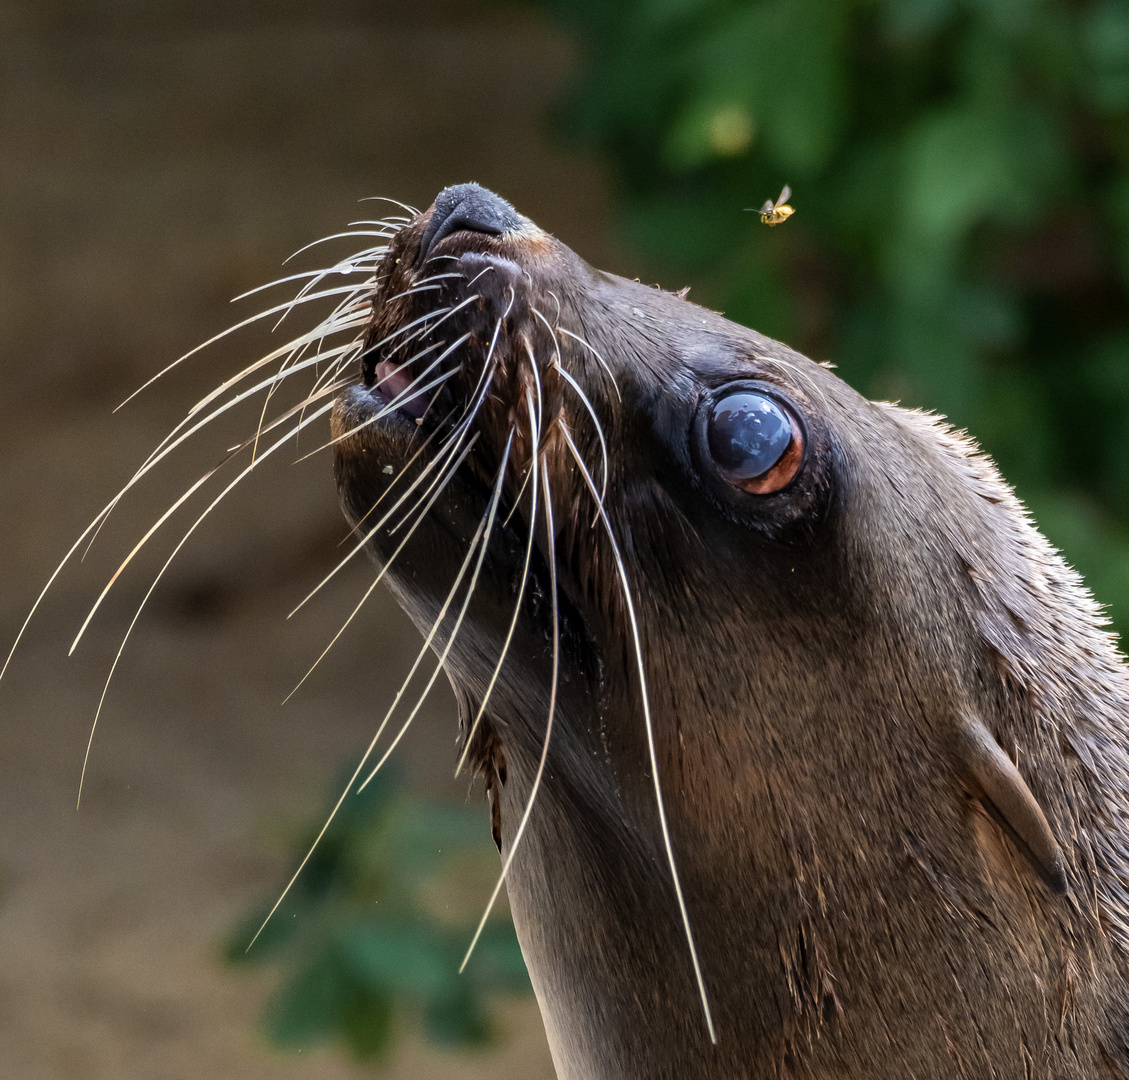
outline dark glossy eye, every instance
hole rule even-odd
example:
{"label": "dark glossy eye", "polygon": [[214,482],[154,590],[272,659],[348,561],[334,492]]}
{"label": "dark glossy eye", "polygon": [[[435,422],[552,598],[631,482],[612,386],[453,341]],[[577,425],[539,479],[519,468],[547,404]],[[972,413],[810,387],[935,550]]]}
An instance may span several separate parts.
{"label": "dark glossy eye", "polygon": [[754,494],[768,494],[780,490],[795,476],[803,457],[803,440],[800,426],[783,406],[764,394],[742,391],[723,397],[713,407],[709,418],[708,443],[713,460],[735,486]]}

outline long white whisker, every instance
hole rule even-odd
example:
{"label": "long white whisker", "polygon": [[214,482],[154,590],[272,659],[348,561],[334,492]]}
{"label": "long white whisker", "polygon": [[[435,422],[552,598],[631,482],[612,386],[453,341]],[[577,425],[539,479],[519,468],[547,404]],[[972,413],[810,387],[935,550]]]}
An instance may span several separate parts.
{"label": "long white whisker", "polygon": [[411,216],[407,218],[401,218],[397,216],[391,216],[386,220],[393,221],[403,221],[406,225],[420,216],[420,212],[417,208],[390,197],[382,196],[370,196],[358,200],[359,202],[370,201],[384,201],[397,206],[405,210]]}
{"label": "long white whisker", "polygon": [[[388,529],[388,535],[391,536],[418,513],[420,505],[429,498],[431,491],[442,480],[442,474],[437,474],[409,510],[401,516],[400,520]],[[437,453],[437,456],[452,456],[466,437],[466,428],[464,427],[449,434]]]}
{"label": "long white whisker", "polygon": [[377,498],[369,509],[339,542],[337,546],[343,546],[348,540],[350,536],[359,534],[361,525],[373,514],[380,505],[404,476],[409,468],[430,444],[433,439],[439,434],[443,426],[449,421],[455,410],[453,408],[431,431],[412,455],[388,484],[384,491]]}
{"label": "long white whisker", "polygon": [[607,363],[597,350],[581,337],[573,332],[558,326],[557,328],[559,333],[569,336],[575,340],[594,355],[597,360],[602,366],[607,374],[616,392],[618,398],[622,401],[622,396],[619,391],[618,384],[610,368]]}
{"label": "long white whisker", "polygon": [[434,502],[446,487],[446,482],[450,480],[472,449],[479,436],[476,432],[458,459],[451,467],[444,481],[436,490],[400,543],[381,569],[374,580],[344,623],[311,667],[284,700],[285,705],[310,676],[351,623],[391,566],[418,526],[423,521]]}
{"label": "long white whisker", "polygon": [[[366,304],[370,303],[375,285],[375,278],[370,277],[363,280],[339,287],[345,291],[342,299],[331,313],[320,325],[325,325],[345,310],[360,302]],[[300,288],[293,298],[289,301],[270,331],[275,332],[288,315],[299,306],[325,295],[313,292],[323,280],[333,275],[336,271],[330,270],[312,279]],[[382,256],[387,253],[387,248],[373,249],[372,254]],[[371,253],[363,252],[352,258],[359,258]],[[352,276],[342,274],[337,271],[338,276]]]}
{"label": "long white whisker", "polygon": [[[416,389],[416,385],[423,375],[418,377],[386,406],[369,418],[302,457],[297,460],[302,461],[349,438],[400,408],[403,402],[419,397],[431,390],[442,385],[459,373],[460,367],[444,373],[425,385]],[[436,360],[427,368],[423,374],[433,369],[440,361]]]}
{"label": "long white whisker", "polygon": [[507,526],[519,508],[520,504],[533,472],[530,467],[526,471],[509,512],[504,520],[503,524]]}
{"label": "long white whisker", "polygon": [[[122,488],[91,521],[57,565],[38,595],[21,626],[0,670],[0,679],[2,679],[28,627],[54,583],[78,550],[92,535],[96,535],[98,530],[123,497],[149,472],[184,440],[178,440],[163,452],[153,454]],[[186,438],[209,421],[205,419],[183,437]]]}
{"label": "long white whisker", "polygon": [[[238,475],[212,502],[185,533],[157,574],[138,607],[122,640],[107,677],[91,728],[80,777],[77,806],[81,804],[82,790],[94,736],[111,681],[133,630],[137,623],[143,610],[164,574],[186,542],[198,527],[218,504],[237,484],[291,437],[292,432],[288,432]],[[299,427],[311,423],[334,407],[331,401],[299,423]]]}
{"label": "long white whisker", "polygon": [[598,502],[601,507],[604,503],[609,475],[609,459],[603,429],[598,417],[586,394],[573,377],[562,366],[557,366],[556,370],[571,387],[578,396],[592,418],[600,445],[602,462],[602,473],[601,490]]}
{"label": "long white whisker", "polygon": [[[68,651],[68,656],[73,654],[89,625],[116,581],[149,540],[164,523],[204,482],[218,471],[234,454],[247,447],[252,440],[248,440],[239,446],[232,448],[225,457],[224,461],[207,472],[201,477],[163,513],[136,544],[111,577],[87,615]],[[269,432],[309,405],[309,398],[273,421],[264,431]],[[335,392],[339,387],[330,387],[317,396],[322,397]],[[255,464],[254,459],[250,467],[240,475],[246,475]],[[316,414],[316,416],[332,407],[331,403]],[[277,448],[277,442],[270,450]]]}
{"label": "long white whisker", "polygon": [[481,298],[477,295],[472,295],[453,307],[447,309],[441,308],[427,313],[406,324],[382,339],[365,347],[363,356],[374,351],[404,333],[437,316],[443,316],[429,329],[433,330],[444,320],[474,301]]}
{"label": "long white whisker", "polygon": [[[262,390],[278,383],[304,369],[335,356],[344,356],[355,346],[351,344],[327,350],[281,371],[234,397],[184,431],[185,426],[189,424],[196,413],[191,411],[151,452],[129,481],[119,492],[105,510],[87,546],[87,552],[93,543],[109,515],[124,495],[145,475],[189,438],[228,410]],[[212,400],[218,395],[218,391],[208,396]],[[265,360],[252,366],[261,366]]]}
{"label": "long white whisker", "polygon": [[347,231],[325,236],[304,245],[283,260],[283,266],[301,254],[317,246],[339,239],[366,236],[380,238],[389,238],[392,234],[385,231],[360,230],[356,231]]}
{"label": "long white whisker", "polygon": [[[285,304],[277,305],[244,320],[215,335],[187,352],[164,368],[144,383],[118,405],[114,411],[118,411],[146,389],[176,367],[212,344],[254,323],[291,307],[292,301]],[[309,295],[304,299],[310,301],[357,290],[358,286],[348,286]]]}
{"label": "long white whisker", "polygon": [[[487,354],[476,390],[477,395],[471,405],[466,408],[457,425],[448,437],[448,444],[461,440],[473,422],[489,388],[494,367],[490,362],[490,353]],[[413,507],[389,531],[390,535],[396,532],[406,521],[411,519],[417,508]]]}
{"label": "long white whisker", "polygon": [[555,534],[552,511],[552,500],[547,465],[542,457],[541,468],[547,536],[547,560],[549,564],[553,630],[553,645],[551,687],[547,722],[541,754],[525,808],[499,876],[459,968],[460,974],[465,969],[492,911],[518,849],[532,811],[543,777],[548,755],[555,713],[559,673],[559,648],[560,644],[558,594],[555,555]]}
{"label": "long white whisker", "polygon": [[[292,876],[272,908],[267,914],[259,930],[255,931],[255,935],[247,945],[247,950],[249,951],[264,929],[287,896],[317,848],[326,832],[333,823],[333,819],[337,816],[345,799],[349,798],[349,793],[373,753],[380,738],[384,734],[384,730],[402,696],[411,683],[412,679],[428,649],[446,613],[449,604],[464,574],[474,552],[475,546],[482,537],[482,545],[479,552],[479,560],[474,569],[470,584],[466,589],[466,596],[463,601],[463,607],[455,624],[455,628],[448,640],[447,648],[450,649],[450,642],[454,641],[460,623],[474,593],[475,582],[478,581],[479,572],[482,568],[482,561],[490,541],[490,531],[493,526],[493,518],[498,507],[498,500],[501,494],[501,487],[506,475],[506,459],[504,456],[498,475],[498,479],[495,485],[495,492],[490,504],[490,510],[484,524],[486,529],[483,535],[483,523],[479,523],[479,528],[471,542],[470,550],[466,554],[466,558],[455,582],[447,597],[447,602],[434,623],[411,669],[396,693],[395,699],[377,728],[376,733],[370,741],[365,751],[339,797],[321,829],[314,840]],[[439,669],[443,668],[443,659],[439,659]],[[506,444],[506,456],[509,456],[509,444]],[[365,784],[361,784],[360,790],[365,788]],[[428,696],[426,690],[422,697]],[[446,658],[446,649],[443,656]],[[419,703],[415,708],[419,709]]]}
{"label": "long white whisker", "polygon": [[[444,670],[447,658],[455,642],[475,591],[480,572],[485,559],[502,491],[514,433],[512,428],[505,448],[485,522],[485,532],[478,531],[482,538],[478,559],[459,612],[445,646],[428,681],[411,712],[382,756],[358,788],[358,793],[366,787],[381,769],[405,734],[427,698],[439,675]],[[438,619],[424,647],[428,648],[438,625]],[[391,708],[384,723],[392,716]],[[465,563],[460,573],[460,578],[466,567]],[[445,607],[440,619],[446,611]]]}
{"label": "long white whisker", "polygon": [[[377,267],[375,261],[370,267],[360,268],[357,264],[358,256],[353,256],[332,266],[288,275],[254,287],[232,298],[230,303],[236,303],[275,287],[301,280],[321,278],[337,275],[346,276],[361,272],[372,272]],[[372,249],[376,251],[384,249]]]}
{"label": "long white whisker", "polygon": [[19,630],[2,667],[0,667],[0,679],[2,679],[27,628],[51,587],[63,569],[86,539],[106,517],[114,507],[118,496],[101,510],[78,538],[56,567],[36,599]]}
{"label": "long white whisker", "polygon": [[[661,786],[640,633],[631,590],[624,562],[605,507],[600,501],[599,511],[614,559],[626,607],[631,630],[643,711],[644,727],[658,815],[673,886],[688,946],[710,1040],[715,1045],[717,1040],[707,993],[674,855]],[[596,486],[565,424],[559,421],[558,425],[593,497],[597,499]]]}
{"label": "long white whisker", "polygon": [[[417,487],[426,479],[430,472],[440,466],[445,457],[456,453],[462,437],[457,441],[449,441],[424,468],[419,475],[377,522],[348,553],[286,617],[291,618],[307,603],[346,565],[355,557],[386,523]],[[423,498],[426,498],[442,474],[442,467],[437,476],[425,491]]]}
{"label": "long white whisker", "polygon": [[[537,488],[535,483],[531,490],[531,502],[530,525],[520,582],[509,627],[497,662],[477,712],[465,738],[464,745],[455,769],[456,776],[461,771],[505,661],[520,614],[527,584],[536,529],[535,513],[537,502]],[[530,468],[535,469],[537,438],[533,438],[534,453]]]}
{"label": "long white whisker", "polygon": [[[544,324],[550,335],[555,351],[554,368],[573,389],[592,418],[601,447],[602,464],[601,503],[603,502],[609,475],[609,458],[602,425],[590,400],[578,383],[565,369],[562,362],[562,355],[554,328],[543,314],[535,307],[531,306],[531,311]],[[529,349],[531,361],[534,359]]]}
{"label": "long white whisker", "polygon": [[389,304],[400,299],[426,291],[432,291],[442,288],[441,279],[463,278],[458,272],[434,275],[416,282],[408,289],[402,292],[386,298],[382,303]]}

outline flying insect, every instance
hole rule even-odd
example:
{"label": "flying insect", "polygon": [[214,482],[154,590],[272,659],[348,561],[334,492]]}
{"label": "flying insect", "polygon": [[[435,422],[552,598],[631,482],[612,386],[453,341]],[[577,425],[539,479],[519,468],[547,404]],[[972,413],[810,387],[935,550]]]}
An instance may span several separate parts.
{"label": "flying insect", "polygon": [[791,196],[791,190],[789,186],[785,185],[776,201],[768,200],[763,204],[759,211],[762,223],[771,226],[775,226],[782,223],[795,212],[794,207],[788,205],[788,200]]}

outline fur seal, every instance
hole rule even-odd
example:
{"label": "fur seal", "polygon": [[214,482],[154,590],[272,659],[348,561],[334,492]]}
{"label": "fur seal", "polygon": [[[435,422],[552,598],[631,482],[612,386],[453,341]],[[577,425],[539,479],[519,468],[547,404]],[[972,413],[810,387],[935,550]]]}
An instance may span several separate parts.
{"label": "fur seal", "polygon": [[[1126,668],[1096,604],[973,442],[930,415],[863,398],[825,367],[683,298],[594,269],[491,192],[470,183],[449,188],[397,232],[379,268],[358,383],[334,405],[335,472],[342,505],[399,602],[427,635],[456,691],[465,752],[487,782],[512,910],[561,1079],[822,1077],[1129,1077],[1129,775]],[[412,486],[405,528],[370,528],[374,504]]]}

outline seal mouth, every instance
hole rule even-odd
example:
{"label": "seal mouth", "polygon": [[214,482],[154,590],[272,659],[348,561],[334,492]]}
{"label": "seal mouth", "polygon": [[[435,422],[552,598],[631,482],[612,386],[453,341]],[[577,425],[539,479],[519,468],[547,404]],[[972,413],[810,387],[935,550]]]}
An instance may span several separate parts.
{"label": "seal mouth", "polygon": [[370,387],[374,399],[381,409],[392,408],[403,416],[417,421],[422,420],[427,406],[427,399],[425,393],[414,385],[418,380],[414,379],[410,370],[406,365],[397,364],[390,360],[381,360],[375,366],[374,371],[375,381]]}
{"label": "seal mouth", "polygon": [[[408,224],[389,247],[371,299],[371,319],[361,357],[361,375],[377,413],[370,421],[395,413],[420,427],[435,403],[446,395],[456,407],[471,392],[467,379],[455,380],[462,368],[471,380],[480,375],[472,356],[493,356],[488,321],[497,320],[492,340],[496,343],[502,320],[513,304],[521,268],[498,256],[529,224],[505,201],[475,184],[463,184],[442,191],[431,208]],[[487,282],[476,288],[480,279],[494,271],[510,285],[509,304]]]}

